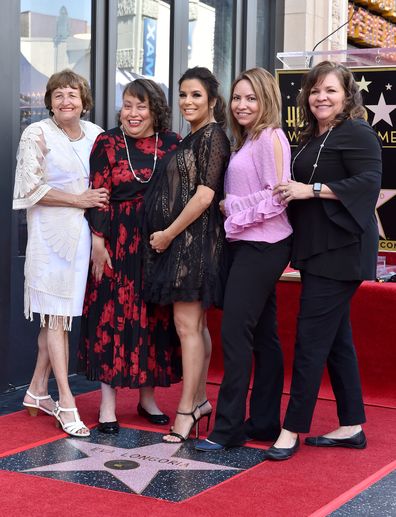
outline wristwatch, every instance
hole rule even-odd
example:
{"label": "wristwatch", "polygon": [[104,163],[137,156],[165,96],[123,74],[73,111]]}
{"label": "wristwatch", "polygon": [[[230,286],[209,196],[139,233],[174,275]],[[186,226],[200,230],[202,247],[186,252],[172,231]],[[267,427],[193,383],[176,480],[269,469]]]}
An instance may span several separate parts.
{"label": "wristwatch", "polygon": [[322,187],[322,183],[314,183],[312,188],[314,196],[315,197],[319,197],[321,192]]}

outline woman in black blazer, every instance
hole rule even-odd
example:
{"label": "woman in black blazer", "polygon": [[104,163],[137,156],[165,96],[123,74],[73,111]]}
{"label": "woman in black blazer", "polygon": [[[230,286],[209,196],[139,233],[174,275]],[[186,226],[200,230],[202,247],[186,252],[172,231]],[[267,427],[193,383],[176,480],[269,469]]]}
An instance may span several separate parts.
{"label": "woman in black blazer", "polygon": [[326,363],[336,400],[340,427],[322,436],[306,438],[305,443],[312,446],[335,446],[362,448],[366,447],[366,438],[360,424],[366,422],[356,355],[352,337],[349,312],[351,299],[362,281],[375,278],[378,237],[375,208],[380,190],[382,168],[380,143],[376,133],[366,121],[361,95],[351,72],[341,64],[325,61],[316,66],[306,74],[298,99],[301,121],[300,144],[292,161],[292,181],[277,186],[273,194],[280,193],[289,208],[289,216],[294,232],[291,265],[301,272],[302,288],[290,398],[281,434],[266,454],[268,460],[282,460],[290,458],[299,447],[298,433],[305,433],[309,431],[324,368]]}

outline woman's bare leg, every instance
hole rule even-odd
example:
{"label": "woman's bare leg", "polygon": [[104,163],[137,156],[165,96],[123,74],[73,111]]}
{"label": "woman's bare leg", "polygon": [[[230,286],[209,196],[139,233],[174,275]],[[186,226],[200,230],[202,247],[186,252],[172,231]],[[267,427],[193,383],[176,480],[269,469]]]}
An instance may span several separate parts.
{"label": "woman's bare leg", "polygon": [[[67,331],[64,330],[60,320],[56,328],[47,328],[47,337],[48,351],[51,364],[57,384],[59,396],[59,405],[64,408],[75,408],[75,401],[70,389],[68,378],[68,360],[69,356]],[[61,412],[61,418],[64,424],[75,421],[73,412]],[[88,430],[83,429],[78,433],[82,435],[88,434]]]}
{"label": "woman's bare leg", "polygon": [[[34,372],[29,387],[29,391],[36,396],[46,396],[48,393],[48,382],[51,371],[51,366],[48,352],[47,339],[47,328],[41,328],[38,337],[38,353]],[[52,399],[48,399],[39,401],[40,406],[52,411],[55,406]],[[24,396],[24,402],[31,404],[35,403],[34,399],[27,394]]]}
{"label": "woman's bare leg", "polygon": [[155,391],[154,387],[143,387],[139,389],[139,401],[141,405],[146,411],[152,415],[162,415],[163,413],[159,408],[156,402],[155,397]]}
{"label": "woman's bare leg", "polygon": [[207,326],[206,319],[206,314],[204,320],[203,337],[205,349],[205,353],[204,364],[199,385],[196,396],[196,403],[199,407],[201,415],[207,414],[212,411],[212,407],[209,401],[208,401],[206,389],[207,385],[207,380],[212,350],[212,343],[210,334]]}
{"label": "woman's bare leg", "polygon": [[[197,396],[205,365],[205,344],[203,335],[204,321],[204,311],[200,302],[178,302],[174,304],[174,317],[176,329],[181,342],[183,371],[183,385],[181,398],[178,407],[178,412],[189,413],[195,410],[197,403]],[[183,415],[177,414],[173,427],[174,432],[186,437],[193,422],[193,418],[188,415]],[[167,435],[167,441],[172,441],[179,442],[178,438]],[[199,417],[199,411],[196,411],[195,416]]]}
{"label": "woman's bare leg", "polygon": [[100,407],[99,422],[114,422],[117,420],[116,415],[116,390],[108,384],[101,383],[101,402]]}

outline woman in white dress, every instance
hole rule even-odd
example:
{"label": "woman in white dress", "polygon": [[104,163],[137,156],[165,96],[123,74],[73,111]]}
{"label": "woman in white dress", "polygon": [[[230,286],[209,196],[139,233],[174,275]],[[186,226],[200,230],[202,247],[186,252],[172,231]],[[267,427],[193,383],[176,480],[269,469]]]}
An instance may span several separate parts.
{"label": "woman in white dress", "polygon": [[[83,213],[86,208],[103,207],[108,203],[108,191],[104,188],[92,190],[88,188],[89,176],[89,156],[93,143],[102,129],[94,124],[80,119],[93,105],[89,85],[84,78],[70,70],[65,70],[51,76],[46,87],[45,101],[50,117],[30,125],[22,134],[17,155],[13,209],[27,209],[28,240],[26,252],[24,302],[26,318],[33,320],[33,313],[39,313],[41,327],[38,339],[38,355],[34,373],[23,402],[31,415],[35,416],[39,410],[54,416],[65,432],[73,436],[84,437],[89,436],[89,430],[80,419],[68,381],[68,359],[69,355],[68,332],[71,328],[73,317],[81,315],[90,254],[90,232]],[[56,404],[48,394],[48,379],[52,368],[58,386],[59,400]]]}

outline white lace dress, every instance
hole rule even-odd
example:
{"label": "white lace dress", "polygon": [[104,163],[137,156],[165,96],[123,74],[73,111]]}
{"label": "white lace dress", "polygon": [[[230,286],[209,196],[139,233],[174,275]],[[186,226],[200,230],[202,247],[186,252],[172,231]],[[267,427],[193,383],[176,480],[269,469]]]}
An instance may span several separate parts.
{"label": "white lace dress", "polygon": [[81,121],[85,136],[82,140],[72,143],[49,118],[39,122],[31,124],[22,134],[18,150],[15,180],[13,209],[27,209],[28,242],[26,251],[24,301],[25,318],[33,319],[33,313],[40,313],[41,325],[45,325],[45,316],[49,316],[49,327],[57,326],[59,320],[58,316],[63,317],[63,328],[68,331],[71,327],[72,317],[81,315],[89,262],[90,246],[90,233],[87,222],[84,217],[84,210],[70,207],[54,207],[44,206],[36,203],[52,188],[70,193],[79,194],[88,188],[89,174],[89,154],[97,135],[102,131],[100,127],[85,121]]}

